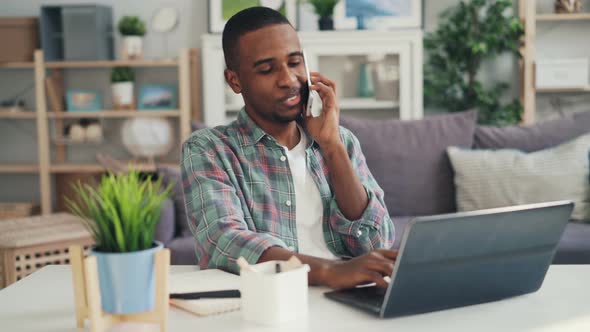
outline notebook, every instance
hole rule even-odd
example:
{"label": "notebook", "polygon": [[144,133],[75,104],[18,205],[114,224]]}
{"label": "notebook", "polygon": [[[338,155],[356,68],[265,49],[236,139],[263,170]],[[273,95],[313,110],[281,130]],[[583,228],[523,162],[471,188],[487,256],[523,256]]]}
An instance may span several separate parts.
{"label": "notebook", "polygon": [[[239,289],[239,276],[217,269],[206,270],[169,275],[169,289],[170,293],[202,292],[209,291],[235,289]],[[239,310],[240,306],[240,298],[228,298],[226,299],[204,299],[192,300],[170,299],[170,304],[179,308],[200,316],[205,316],[232,311]]]}

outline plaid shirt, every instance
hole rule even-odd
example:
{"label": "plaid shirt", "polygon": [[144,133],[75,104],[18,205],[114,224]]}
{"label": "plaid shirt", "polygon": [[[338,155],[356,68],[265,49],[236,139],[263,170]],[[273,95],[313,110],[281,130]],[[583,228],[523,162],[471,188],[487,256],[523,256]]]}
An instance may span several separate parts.
{"label": "plaid shirt", "polygon": [[[196,254],[201,268],[217,268],[237,272],[236,259],[242,256],[251,264],[255,264],[266,249],[275,245],[298,253],[296,218],[296,196],[288,162],[284,155],[284,148],[271,136],[266,134],[242,109],[237,120],[226,126],[200,130],[192,134],[182,147],[182,178],[189,226],[196,239]],[[348,220],[339,209],[329,182],[328,169],[318,144],[307,134],[309,143],[306,148],[307,166],[319,190],[323,205],[323,235],[329,250],[337,256],[357,256],[378,248],[391,248],[394,238],[394,227],[383,200],[383,192],[372,176],[367,166],[358,141],[350,131],[341,127],[340,134],[357,174],[367,193],[369,202],[362,216],[357,220]]]}

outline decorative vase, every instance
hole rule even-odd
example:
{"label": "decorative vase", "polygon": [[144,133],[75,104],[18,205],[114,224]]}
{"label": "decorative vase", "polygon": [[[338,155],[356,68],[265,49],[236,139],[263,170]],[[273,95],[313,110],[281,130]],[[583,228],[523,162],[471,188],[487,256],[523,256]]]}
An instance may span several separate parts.
{"label": "decorative vase", "polygon": [[113,105],[115,109],[130,109],[134,108],[134,86],[133,82],[118,82],[112,84]]}
{"label": "decorative vase", "polygon": [[371,70],[371,66],[367,63],[361,63],[359,70],[359,76],[357,88],[357,93],[359,97],[369,98],[374,96],[375,90],[374,92],[373,74]]}
{"label": "decorative vase", "polygon": [[139,313],[153,310],[154,306],[154,254],[163,248],[162,242],[155,242],[152,248],[140,251],[123,253],[100,252],[93,248],[90,254],[97,258],[97,263],[99,278],[99,286],[103,311],[115,314],[126,314]]}
{"label": "decorative vase", "polygon": [[334,22],[332,17],[320,17],[318,21],[319,29],[322,30],[333,30],[334,28]]}
{"label": "decorative vase", "polygon": [[143,56],[143,38],[140,36],[123,36],[122,59],[125,60],[130,60],[141,59]]}

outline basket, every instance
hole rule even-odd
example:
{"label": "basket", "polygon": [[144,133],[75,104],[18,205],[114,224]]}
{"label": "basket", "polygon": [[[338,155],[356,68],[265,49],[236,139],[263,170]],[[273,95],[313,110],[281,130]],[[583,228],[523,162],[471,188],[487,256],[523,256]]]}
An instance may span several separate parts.
{"label": "basket", "polygon": [[31,216],[33,212],[34,206],[32,203],[4,203],[0,202],[0,220],[19,218]]}
{"label": "basket", "polygon": [[0,289],[9,285],[50,264],[69,264],[69,245],[79,245],[87,251],[94,242],[78,217],[65,213],[52,214],[54,215],[37,216],[6,220],[0,223]]}

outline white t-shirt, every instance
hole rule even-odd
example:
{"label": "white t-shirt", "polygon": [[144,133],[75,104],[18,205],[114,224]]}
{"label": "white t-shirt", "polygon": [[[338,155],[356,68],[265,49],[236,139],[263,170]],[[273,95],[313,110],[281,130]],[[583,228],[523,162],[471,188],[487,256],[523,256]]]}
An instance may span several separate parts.
{"label": "white t-shirt", "polygon": [[307,139],[303,131],[299,128],[301,138],[299,143],[291,150],[284,147],[294,184],[296,200],[296,221],[299,253],[322,258],[333,259],[337,258],[328,248],[323,235],[323,207],[320,193],[306,164],[306,153]]}

